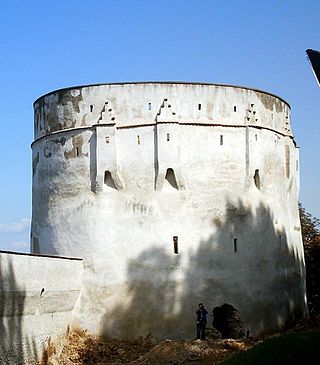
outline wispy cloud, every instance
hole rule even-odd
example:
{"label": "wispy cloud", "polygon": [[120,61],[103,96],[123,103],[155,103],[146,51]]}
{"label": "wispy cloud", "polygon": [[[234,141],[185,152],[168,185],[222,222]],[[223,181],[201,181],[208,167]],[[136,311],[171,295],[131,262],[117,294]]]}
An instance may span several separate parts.
{"label": "wispy cloud", "polygon": [[17,222],[12,223],[6,224],[8,223],[2,224],[0,222],[0,233],[19,233],[28,231],[30,227],[31,221],[31,219],[29,218],[24,218]]}
{"label": "wispy cloud", "polygon": [[19,241],[15,242],[12,242],[10,246],[15,250],[24,250],[29,248],[29,243],[25,241]]}

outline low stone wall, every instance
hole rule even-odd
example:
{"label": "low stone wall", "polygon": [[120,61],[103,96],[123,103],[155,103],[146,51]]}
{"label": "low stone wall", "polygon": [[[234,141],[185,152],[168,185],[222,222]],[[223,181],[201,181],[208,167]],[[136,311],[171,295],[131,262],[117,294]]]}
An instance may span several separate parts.
{"label": "low stone wall", "polygon": [[42,256],[0,251],[0,364],[35,364],[41,357],[46,344],[52,339],[65,332],[71,320],[71,313],[78,299],[81,287],[82,265],[82,259]]}

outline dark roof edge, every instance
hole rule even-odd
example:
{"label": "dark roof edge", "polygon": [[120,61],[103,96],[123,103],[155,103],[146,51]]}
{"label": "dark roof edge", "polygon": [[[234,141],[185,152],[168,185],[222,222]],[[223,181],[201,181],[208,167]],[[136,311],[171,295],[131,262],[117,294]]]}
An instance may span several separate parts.
{"label": "dark roof edge", "polygon": [[82,258],[72,257],[62,256],[58,256],[43,254],[38,254],[30,253],[18,252],[14,251],[0,250],[0,255],[2,254],[19,255],[24,256],[39,257],[52,258],[56,259],[60,259],[73,260],[80,261],[84,260]]}
{"label": "dark roof edge", "polygon": [[62,88],[54,90],[44,94],[35,100],[33,104],[34,105],[42,98],[51,94],[58,92],[63,91],[80,88],[99,86],[108,85],[128,85],[151,84],[167,84],[165,85],[174,84],[197,85],[226,87],[243,89],[250,90],[270,95],[277,98],[282,101],[289,106],[291,110],[290,104],[284,99],[275,94],[258,89],[245,86],[226,84],[199,82],[172,81],[144,81],[140,82],[136,82],[124,82],[102,83],[98,83],[81,85]]}

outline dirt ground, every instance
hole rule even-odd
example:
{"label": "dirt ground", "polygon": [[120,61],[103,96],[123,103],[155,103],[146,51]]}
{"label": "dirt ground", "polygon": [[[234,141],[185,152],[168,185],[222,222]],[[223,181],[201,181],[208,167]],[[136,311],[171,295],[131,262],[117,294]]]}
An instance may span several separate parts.
{"label": "dirt ground", "polygon": [[151,337],[143,338],[134,341],[122,340],[90,335],[85,332],[70,332],[64,339],[64,346],[59,356],[57,356],[54,345],[49,346],[48,351],[39,365],[105,365],[126,364],[149,365],[156,364],[160,365],[201,364],[219,364],[224,359],[241,351],[245,351],[253,346],[256,341],[245,339],[241,340],[225,339],[221,339],[201,341],[197,340],[192,341],[180,340],[166,340],[156,344]]}
{"label": "dirt ground", "polygon": [[[56,347],[50,344],[42,362],[38,365],[108,365],[125,364],[150,365],[154,364],[161,365],[180,365],[184,364],[203,365],[214,365],[219,364],[228,357],[232,356],[239,352],[246,351],[262,341],[263,339],[244,338],[239,340],[229,339],[209,339],[205,341],[166,340],[156,344],[152,337],[142,338],[134,341],[122,340],[111,338],[90,335],[83,331],[77,332],[69,332],[63,339],[62,351],[56,351]],[[305,332],[320,331],[320,319],[308,318],[303,321],[298,323],[296,327],[287,332]]]}

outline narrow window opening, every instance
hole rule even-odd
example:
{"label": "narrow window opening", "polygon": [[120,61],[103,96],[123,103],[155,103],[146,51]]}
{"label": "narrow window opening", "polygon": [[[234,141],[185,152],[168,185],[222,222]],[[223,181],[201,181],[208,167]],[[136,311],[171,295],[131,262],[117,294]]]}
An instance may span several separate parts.
{"label": "narrow window opening", "polygon": [[110,171],[105,171],[104,179],[104,183],[108,188],[112,189],[117,190],[117,188],[113,179]]}
{"label": "narrow window opening", "polygon": [[234,248],[234,252],[238,252],[238,247],[237,238],[234,238],[233,242]]}
{"label": "narrow window opening", "polygon": [[148,110],[150,111],[152,106],[150,101],[148,104]]}
{"label": "narrow window opening", "polygon": [[255,172],[254,177],[254,181],[255,185],[259,191],[260,189],[260,182],[259,169],[256,169]]}
{"label": "narrow window opening", "polygon": [[170,141],[170,135],[171,134],[167,133],[167,141]]}
{"label": "narrow window opening", "polygon": [[238,111],[237,110],[237,107],[235,105],[233,108],[234,112]]}
{"label": "narrow window opening", "polygon": [[257,135],[258,134],[255,134],[255,138],[256,142],[258,138]]}
{"label": "narrow window opening", "polygon": [[179,253],[178,250],[178,236],[173,236],[174,253],[174,254],[178,254]]}
{"label": "narrow window opening", "polygon": [[274,115],[273,117],[273,113],[271,113],[271,119],[273,119]]}
{"label": "narrow window opening", "polygon": [[174,189],[178,190],[178,185],[175,176],[174,170],[172,168],[168,168],[165,177],[165,181],[167,181],[171,187],[175,188]]}
{"label": "narrow window opening", "polygon": [[78,158],[80,154],[79,151],[79,147],[75,147],[76,155]]}
{"label": "narrow window opening", "polygon": [[223,145],[223,135],[220,135],[220,145]]}
{"label": "narrow window opening", "polygon": [[198,110],[201,110],[201,104],[198,104]]}
{"label": "narrow window opening", "polygon": [[93,107],[95,106],[91,105],[90,106],[90,112],[93,112]]}
{"label": "narrow window opening", "polygon": [[254,104],[251,104],[251,108],[255,107],[254,106]]}
{"label": "narrow window opening", "polygon": [[171,105],[169,103],[168,108],[171,108]]}
{"label": "narrow window opening", "polygon": [[110,137],[108,136],[106,136],[105,139],[106,144],[109,144],[110,142]]}
{"label": "narrow window opening", "polygon": [[140,137],[141,136],[137,135],[137,144],[140,145],[141,141],[140,142]]}

